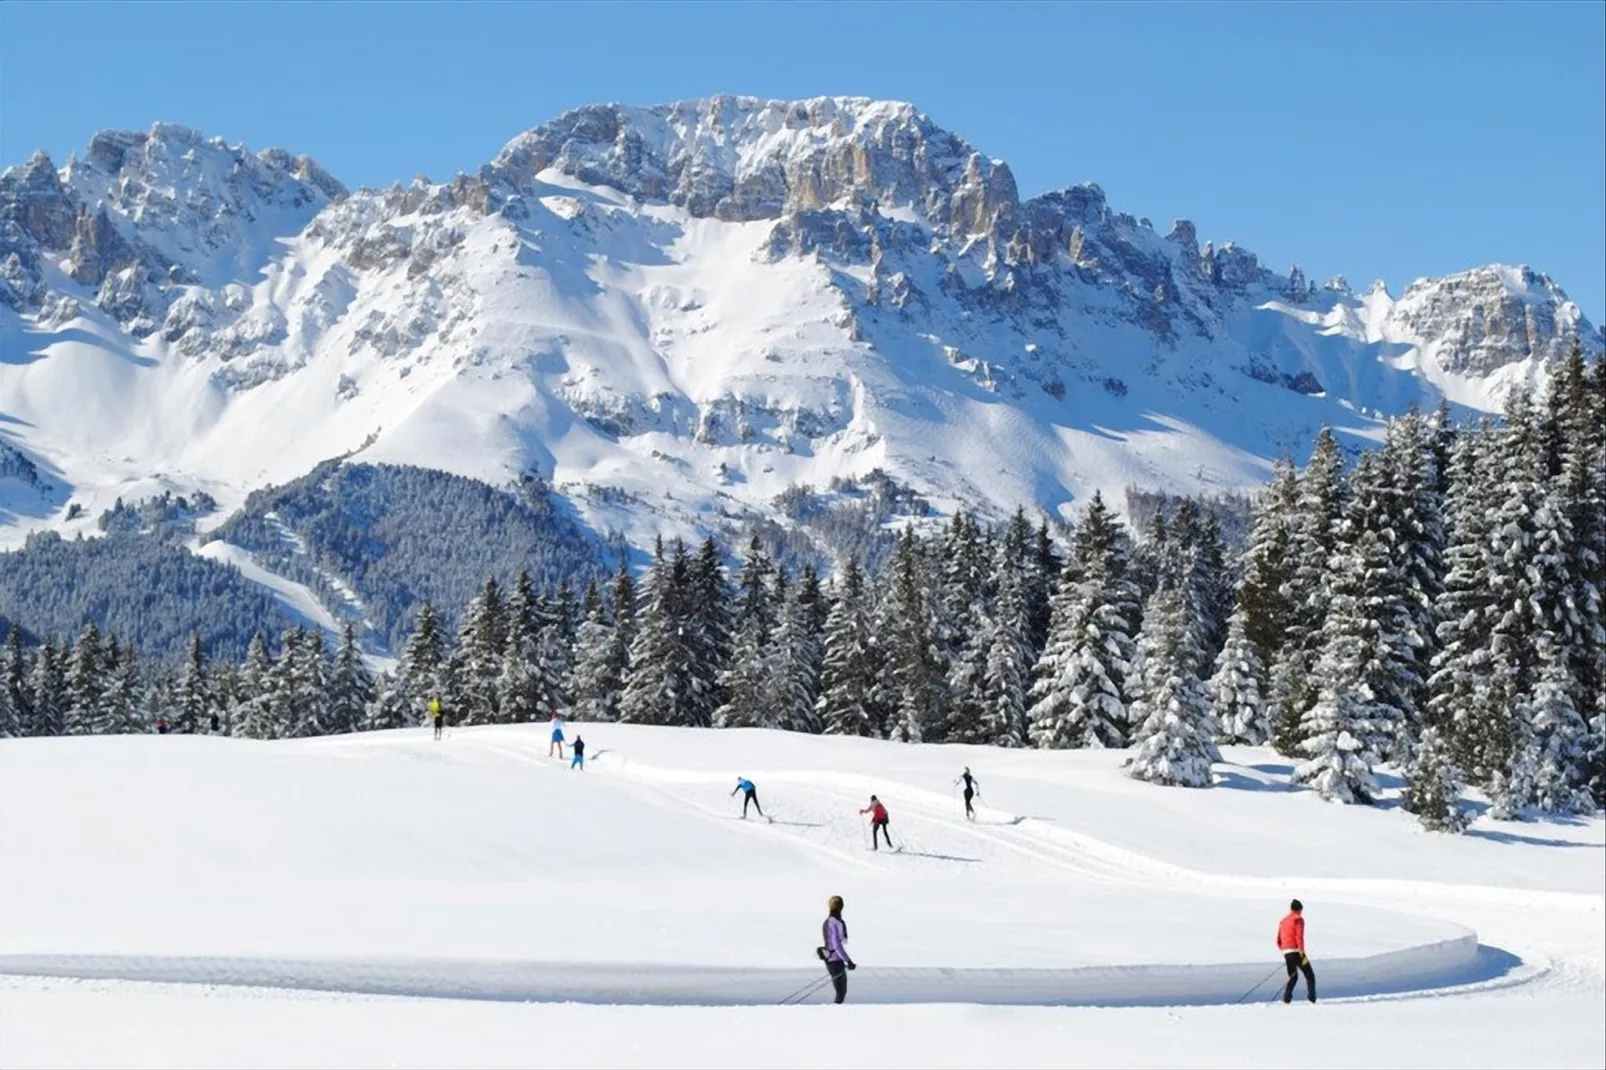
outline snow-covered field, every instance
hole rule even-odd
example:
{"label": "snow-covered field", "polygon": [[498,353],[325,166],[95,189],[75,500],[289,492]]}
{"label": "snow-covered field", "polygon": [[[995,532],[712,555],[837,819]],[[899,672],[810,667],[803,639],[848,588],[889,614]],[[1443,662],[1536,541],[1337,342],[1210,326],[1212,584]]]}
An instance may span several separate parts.
{"label": "snow-covered field", "polygon": [[[584,774],[548,756],[545,726],[456,729],[437,744],[422,730],[270,743],[185,736],[0,740],[0,1065],[1228,1065],[1606,1065],[1606,827],[1601,820],[1476,824],[1464,838],[1425,834],[1398,808],[1339,808],[1287,787],[1287,762],[1266,749],[1229,749],[1212,791],[1155,788],[1123,777],[1116,752],[1010,752],[782,734],[580,725],[593,757]],[[846,1007],[776,1005],[822,975],[813,953],[827,895],[843,894],[856,970]],[[1276,1004],[1274,927],[1291,895],[1304,900],[1322,1004]],[[898,852],[869,852],[860,809],[874,791],[889,805]],[[952,781],[968,763],[982,783],[978,821],[966,823]],[[753,778],[773,823],[738,819],[737,774]]]}

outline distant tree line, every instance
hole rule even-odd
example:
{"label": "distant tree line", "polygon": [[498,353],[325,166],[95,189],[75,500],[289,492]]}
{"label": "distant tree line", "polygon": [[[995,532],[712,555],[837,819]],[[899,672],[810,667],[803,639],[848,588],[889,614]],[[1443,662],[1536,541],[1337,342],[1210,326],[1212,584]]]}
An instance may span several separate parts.
{"label": "distant tree line", "polygon": [[[1252,507],[1243,551],[1227,551],[1216,512],[1183,498],[1154,507],[1137,538],[1096,494],[1065,541],[1021,513],[992,528],[961,512],[931,536],[906,527],[879,568],[867,570],[851,555],[827,584],[810,566],[791,571],[753,538],[732,575],[716,542],[658,544],[640,583],[622,566],[609,583],[538,588],[525,572],[507,586],[487,579],[450,630],[431,603],[420,609],[396,671],[373,681],[363,668],[351,629],[331,657],[316,633],[287,632],[273,655],[258,635],[242,664],[207,665],[196,642],[184,670],[141,692],[127,651],[88,629],[71,647],[6,648],[0,729],[12,733],[137,730],[158,710],[176,725],[267,738],[419,724],[433,696],[455,724],[526,723],[561,708],[584,720],[704,727],[745,727],[1010,747],[1125,749],[1128,775],[1160,784],[1207,788],[1222,744],[1268,745],[1297,760],[1292,779],[1339,803],[1377,802],[1376,768],[1389,763],[1405,775],[1405,804],[1428,828],[1459,832],[1470,817],[1459,800],[1465,783],[1482,788],[1496,817],[1587,811],[1606,802],[1606,363],[1589,368],[1576,348],[1541,401],[1513,392],[1503,421],[1453,427],[1446,410],[1392,421],[1380,446],[1348,463],[1331,431],[1322,430],[1302,471],[1285,461]],[[144,718],[128,713],[127,693],[147,695]]]}

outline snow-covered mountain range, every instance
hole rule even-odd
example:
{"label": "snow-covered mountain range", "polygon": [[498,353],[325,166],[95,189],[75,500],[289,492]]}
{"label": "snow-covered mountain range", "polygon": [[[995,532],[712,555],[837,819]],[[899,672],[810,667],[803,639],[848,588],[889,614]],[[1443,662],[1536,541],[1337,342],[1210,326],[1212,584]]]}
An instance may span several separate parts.
{"label": "snow-covered mountain range", "polygon": [[1232,242],[1212,246],[1185,220],[1163,231],[1114,209],[1091,183],[1023,199],[1005,162],[984,155],[907,104],[843,97],[784,102],[721,96],[651,108],[585,106],[518,136],[476,175],[352,193],[312,161],[277,149],[256,153],[175,125],[101,134],[63,167],[41,154],[0,174],[0,547],[38,529],[83,530],[115,500],[205,491],[229,514],[250,491],[297,478],[331,457],[426,466],[503,485],[523,474],[546,478],[588,525],[644,543],[656,532],[692,534],[732,517],[776,515],[775,496],[797,483],[831,492],[876,468],[938,505],[1064,512],[1095,489],[1229,490],[1259,482],[1277,453],[1303,450],[1324,421],[1365,438],[1381,415],[1447,398],[1471,409],[1496,410],[1511,384],[1536,381],[1575,337],[1597,353],[1603,338],[1552,280],[1528,268],[1491,266],[1413,283],[1400,295],[1271,270]]}

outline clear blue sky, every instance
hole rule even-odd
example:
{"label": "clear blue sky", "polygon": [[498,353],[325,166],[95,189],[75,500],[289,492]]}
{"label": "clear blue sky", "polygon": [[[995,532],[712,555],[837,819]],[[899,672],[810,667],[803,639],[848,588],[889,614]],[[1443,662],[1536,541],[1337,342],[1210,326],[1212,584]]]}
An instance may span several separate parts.
{"label": "clear blue sky", "polygon": [[905,99],[1012,167],[1024,195],[1087,179],[1101,183],[1115,206],[1165,226],[1176,216],[1194,219],[1203,238],[1236,240],[1279,269],[1296,261],[1314,278],[1343,272],[1358,289],[1381,276],[1397,295],[1411,279],[1495,261],[1528,263],[1556,278],[1598,325],[1606,310],[1606,5],[1596,2],[1336,4],[590,4],[56,4],[0,2],[0,164],[15,164],[40,147],[60,160],[99,129],[175,120],[256,148],[276,145],[313,156],[352,187],[476,169],[513,135],[580,103],[613,100],[644,104],[725,92],[791,98],[834,93]]}

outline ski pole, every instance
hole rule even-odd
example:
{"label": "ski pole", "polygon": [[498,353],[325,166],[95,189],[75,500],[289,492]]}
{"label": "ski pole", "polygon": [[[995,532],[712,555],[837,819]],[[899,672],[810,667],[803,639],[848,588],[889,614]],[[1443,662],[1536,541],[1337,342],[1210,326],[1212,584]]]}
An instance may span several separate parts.
{"label": "ski pole", "polygon": [[1277,970],[1282,967],[1273,967],[1271,972],[1236,1001],[1234,1005],[1240,1004],[1249,998],[1255,991],[1259,989],[1276,974]]}
{"label": "ski pole", "polygon": [[783,998],[777,1005],[790,1005],[800,1003],[809,996],[819,990],[831,979],[829,973],[824,976],[810,982],[798,990]]}

